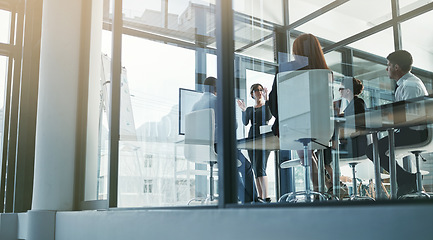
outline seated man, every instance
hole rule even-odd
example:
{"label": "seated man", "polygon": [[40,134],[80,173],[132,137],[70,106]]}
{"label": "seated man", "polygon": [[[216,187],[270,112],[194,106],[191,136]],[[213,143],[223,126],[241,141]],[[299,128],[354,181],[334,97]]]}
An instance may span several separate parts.
{"label": "seated man", "polygon": [[[410,72],[413,61],[411,54],[409,52],[402,50],[398,50],[392,53],[387,56],[388,63],[386,68],[389,78],[395,80],[397,85],[395,92],[395,101],[400,101],[422,96],[429,95],[422,81]],[[411,145],[416,143],[426,141],[428,133],[426,126],[418,126],[416,127],[408,127],[396,129],[395,134],[395,147]],[[398,188],[397,197],[416,191],[416,175],[406,171],[397,164],[397,182]],[[389,171],[389,158],[386,154],[386,152],[389,148],[388,143],[388,137],[384,137],[378,141],[380,163],[381,167]],[[369,159],[373,161],[373,156],[372,145],[369,145],[366,150],[366,153]]]}
{"label": "seated man", "polygon": [[[254,182],[254,178],[251,164],[239,150],[237,150],[237,157],[241,164],[238,168],[238,172],[241,177],[238,182],[238,197],[241,202],[246,203],[255,201],[257,198],[257,193],[256,186]],[[193,106],[192,111],[210,108],[214,109],[216,114],[216,104],[217,100],[216,93],[216,78],[212,77],[207,77],[204,82],[204,92],[200,99]],[[218,125],[216,122],[216,129]]]}

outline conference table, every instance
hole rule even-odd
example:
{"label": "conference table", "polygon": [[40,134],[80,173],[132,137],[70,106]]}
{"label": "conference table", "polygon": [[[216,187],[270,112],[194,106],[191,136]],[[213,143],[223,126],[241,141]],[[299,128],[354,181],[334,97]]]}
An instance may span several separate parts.
{"label": "conference table", "polygon": [[[389,166],[391,199],[397,199],[397,193],[396,166],[394,133],[396,129],[407,127],[424,126],[433,123],[433,94],[430,95],[392,103],[382,105],[369,109],[364,113],[346,117],[345,118],[333,117],[335,124],[335,139],[345,138],[356,135],[363,135],[372,134],[373,138],[373,160],[375,168],[375,186],[378,198],[383,200],[384,196],[381,192],[381,180],[380,165],[378,153],[378,133],[383,132],[388,132],[389,150]],[[258,149],[280,151],[279,139],[271,132],[269,132],[254,138],[247,138],[238,140],[238,149]],[[333,155],[334,179],[334,195],[339,196],[340,186],[339,154],[337,149],[336,154]],[[360,123],[354,120],[360,118],[365,120]],[[342,128],[344,129],[344,135],[340,137],[340,133]],[[279,175],[276,171],[276,181],[279,181]],[[356,122],[356,124],[346,124]],[[279,192],[276,196],[279,197]]]}

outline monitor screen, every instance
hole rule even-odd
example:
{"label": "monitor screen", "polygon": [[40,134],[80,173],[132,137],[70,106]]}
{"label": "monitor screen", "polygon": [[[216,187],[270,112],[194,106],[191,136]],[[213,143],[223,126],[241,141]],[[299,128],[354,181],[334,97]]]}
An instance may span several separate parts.
{"label": "monitor screen", "polygon": [[185,115],[191,112],[192,110],[193,105],[198,101],[202,95],[202,92],[197,91],[188,89],[180,88],[179,91],[179,134],[184,136],[185,132]]}

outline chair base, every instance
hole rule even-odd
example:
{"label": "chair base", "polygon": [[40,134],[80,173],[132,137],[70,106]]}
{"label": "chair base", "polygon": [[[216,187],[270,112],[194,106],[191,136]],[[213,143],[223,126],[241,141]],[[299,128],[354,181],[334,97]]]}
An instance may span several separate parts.
{"label": "chair base", "polygon": [[189,205],[193,202],[196,201],[201,203],[201,205],[204,205],[209,204],[213,202],[217,203],[218,201],[218,197],[213,196],[211,200],[211,197],[209,196],[205,198],[201,197],[203,198],[194,198],[189,200],[187,204],[188,205]]}
{"label": "chair base", "polygon": [[302,165],[301,161],[302,160],[298,158],[296,159],[288,160],[283,162],[280,164],[280,168],[284,169],[300,166]]}
{"label": "chair base", "polygon": [[404,195],[398,198],[401,199],[431,199],[432,197],[432,196],[424,191],[419,191],[421,192],[417,192]]}
{"label": "chair base", "polygon": [[[288,202],[292,203],[303,202],[314,202],[316,199],[316,195],[320,201],[325,201],[329,200],[331,195],[326,193],[322,193],[313,191],[297,191],[299,192],[295,192],[287,193],[280,197],[281,198],[277,201],[280,202]],[[304,196],[304,198],[302,199],[298,199],[297,196]]]}
{"label": "chair base", "polygon": [[349,201],[374,201],[376,200],[372,198],[367,196],[352,195],[352,197],[351,195]]}

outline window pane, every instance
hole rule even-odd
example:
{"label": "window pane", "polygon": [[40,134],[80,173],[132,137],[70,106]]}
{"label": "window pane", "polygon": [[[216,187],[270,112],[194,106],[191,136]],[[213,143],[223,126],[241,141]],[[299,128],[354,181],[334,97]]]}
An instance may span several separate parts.
{"label": "window pane", "polygon": [[364,38],[353,43],[348,45],[350,47],[360,50],[383,57],[385,57],[390,53],[394,51],[394,47],[393,34],[392,28],[389,28],[384,30]]}
{"label": "window pane", "polygon": [[431,2],[432,1],[426,0],[399,0],[400,14],[403,14],[418,8],[423,6]]}
{"label": "window pane", "polygon": [[359,79],[363,82],[364,86],[364,90],[361,96],[364,100],[368,108],[380,105],[391,102],[393,99],[393,90],[395,85],[395,81],[391,80],[388,76],[386,70],[386,66],[379,64],[360,58],[354,57],[353,60],[353,65],[354,77]]}
{"label": "window pane", "polygon": [[289,15],[290,23],[292,23],[321,8],[327,5],[332,2],[334,1],[332,0],[289,0]]}
{"label": "window pane", "polygon": [[[92,34],[93,38],[90,46],[92,54],[99,55],[99,60],[92,59],[90,70],[90,76],[88,90],[87,135],[85,182],[84,201],[103,200],[107,200],[108,194],[108,154],[109,139],[108,132],[109,132],[108,117],[110,97],[111,59],[112,32],[107,30],[97,29],[101,25],[93,24]],[[112,10],[109,5],[112,5],[112,0],[108,1],[103,1],[103,10],[104,22],[111,22]]]}
{"label": "window pane", "polygon": [[[176,143],[184,137],[179,134],[178,123],[179,95],[179,88],[195,90],[195,52],[190,50],[144,39],[123,35],[123,51],[122,62],[124,66],[124,74],[122,78],[121,116],[119,167],[119,207],[186,205],[194,189],[194,164],[186,161],[183,155],[183,143]],[[183,179],[191,184],[188,186],[177,186],[176,183]]]}
{"label": "window pane", "polygon": [[254,18],[261,19],[265,22],[269,22],[281,25],[283,25],[283,13],[282,0],[233,0],[233,8],[236,13],[241,14],[247,16],[252,19]]}
{"label": "window pane", "polygon": [[402,42],[403,48],[411,53],[414,61],[413,66],[429,71],[433,71],[433,29],[429,25],[424,23],[433,22],[433,11],[430,11],[419,16],[411,19],[402,23],[401,24],[402,38]]}
{"label": "window pane", "polygon": [[10,39],[11,21],[11,12],[3,10],[0,9],[0,23],[1,21],[0,28],[0,42],[3,43],[9,43]]}
{"label": "window pane", "polygon": [[272,62],[274,61],[273,40],[273,23],[282,24],[282,0],[276,0],[268,1],[260,0],[234,0],[233,4],[235,12],[235,20],[234,24],[235,38],[235,52],[238,54]]}
{"label": "window pane", "polygon": [[353,0],[347,2],[299,27],[296,29],[305,32],[312,33],[318,37],[324,38],[331,41],[337,42],[360,32],[368,29],[391,19],[391,1],[361,0]]}
{"label": "window pane", "polygon": [[342,56],[340,52],[333,51],[325,54],[325,59],[328,66],[334,73],[334,76],[339,75],[343,75],[342,64]]}
{"label": "window pane", "polygon": [[[282,12],[282,1],[244,0],[246,1],[234,1],[235,17],[234,25],[235,37],[235,49],[236,59],[235,70],[236,86],[234,87],[235,95],[238,100],[236,107],[237,139],[243,139],[259,135],[259,130],[260,125],[270,128],[275,120],[270,113],[266,115],[266,120],[259,122],[252,122],[247,119],[247,111],[251,112],[254,107],[257,103],[258,96],[263,95],[268,95],[271,90],[275,72],[274,40],[273,25],[269,23],[267,13],[272,8],[277,19]],[[259,149],[246,149],[240,146],[236,153],[238,164],[237,170],[242,184],[238,184],[238,199],[240,203],[249,203],[257,200],[257,196],[264,199],[268,198],[275,202],[278,198],[276,190],[275,169],[275,160],[273,152],[269,151],[262,151]],[[256,109],[266,109],[265,105]],[[277,20],[282,23],[282,19]]]}

